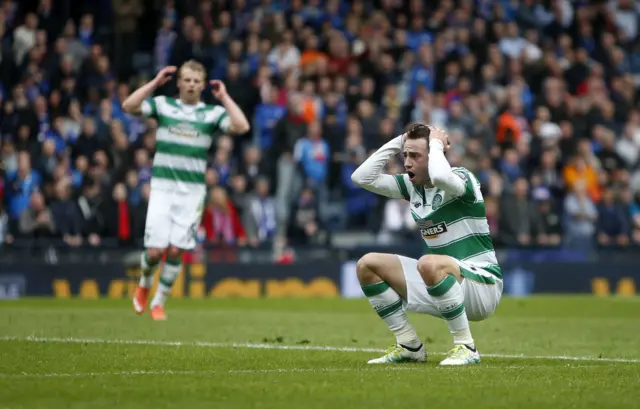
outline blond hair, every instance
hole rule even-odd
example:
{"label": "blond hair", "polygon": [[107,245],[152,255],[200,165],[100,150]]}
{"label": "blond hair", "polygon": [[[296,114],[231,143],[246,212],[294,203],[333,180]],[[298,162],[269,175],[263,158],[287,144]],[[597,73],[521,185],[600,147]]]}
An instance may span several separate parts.
{"label": "blond hair", "polygon": [[180,66],[178,73],[178,77],[180,77],[184,68],[189,69],[195,72],[199,72],[202,73],[203,78],[203,81],[205,81],[207,76],[207,73],[205,68],[204,65],[197,61],[193,60],[188,60]]}

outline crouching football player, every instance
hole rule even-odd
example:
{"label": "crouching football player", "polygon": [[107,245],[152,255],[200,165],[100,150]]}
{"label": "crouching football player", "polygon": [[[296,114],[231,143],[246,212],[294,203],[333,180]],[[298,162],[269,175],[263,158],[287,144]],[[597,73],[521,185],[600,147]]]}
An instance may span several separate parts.
{"label": "crouching football player", "polygon": [[[466,168],[452,168],[444,155],[449,145],[447,134],[443,130],[417,123],[406,133],[388,142],[364,162],[352,175],[352,180],[363,188],[380,195],[409,201],[413,217],[427,246],[427,254],[417,260],[394,254],[368,253],[357,262],[357,273],[364,293],[377,313],[396,336],[396,343],[382,357],[368,361],[370,364],[426,361],[425,348],[407,318],[407,311],[428,314],[445,320],[453,339],[454,347],[440,365],[466,365],[480,362],[480,357],[469,327],[469,321],[483,321],[497,309],[503,289],[503,281],[492,243],[479,181]],[[404,157],[405,174],[391,175],[381,173],[387,161],[401,152]]]}

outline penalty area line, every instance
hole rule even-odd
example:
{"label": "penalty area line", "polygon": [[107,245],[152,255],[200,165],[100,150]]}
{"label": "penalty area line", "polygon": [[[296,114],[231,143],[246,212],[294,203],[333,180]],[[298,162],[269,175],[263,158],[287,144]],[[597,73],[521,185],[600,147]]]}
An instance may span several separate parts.
{"label": "penalty area line", "polygon": [[[22,337],[2,336],[0,341],[9,341],[43,343],[91,344],[145,345],[171,347],[195,347],[218,348],[238,348],[276,350],[326,351],[331,352],[364,352],[375,353],[384,352],[384,349],[376,348],[343,347],[306,345],[285,345],[258,343],[221,343],[197,341],[192,342],[174,341],[140,340],[106,339],[66,337],[44,337],[32,336]],[[554,360],[613,363],[640,363],[640,359],[595,357],[583,356],[502,354],[489,353],[480,355],[483,357],[509,359]],[[427,352],[431,355],[445,355],[445,353],[437,352]]]}

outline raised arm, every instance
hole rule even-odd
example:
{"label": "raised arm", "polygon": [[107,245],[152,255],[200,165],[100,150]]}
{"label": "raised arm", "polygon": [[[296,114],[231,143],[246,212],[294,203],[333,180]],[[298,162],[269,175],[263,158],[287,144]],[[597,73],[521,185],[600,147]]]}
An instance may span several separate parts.
{"label": "raised arm", "polygon": [[430,179],[433,185],[438,188],[451,195],[457,196],[461,196],[465,193],[468,181],[465,174],[458,173],[453,171],[445,156],[444,152],[445,144],[448,144],[448,138],[446,134],[443,130],[432,127],[428,127],[432,130],[429,136],[429,157],[428,170]]}
{"label": "raised arm", "polygon": [[406,182],[404,175],[393,175],[383,174],[382,170],[388,161],[402,150],[402,144],[404,135],[400,135],[388,142],[380,148],[372,155],[368,158],[355,170],[351,176],[351,180],[357,185],[374,193],[391,198],[403,198],[408,200],[408,196]]}
{"label": "raised arm", "polygon": [[226,130],[226,132],[239,135],[247,133],[250,129],[250,125],[245,115],[240,108],[229,95],[223,82],[218,80],[212,80],[210,83],[213,89],[212,94],[221,102],[225,109],[228,117],[222,120],[221,128]]}
{"label": "raised arm", "polygon": [[[157,88],[163,85],[171,79],[173,75],[178,69],[174,66],[169,66],[162,69],[153,80],[145,84],[136,90],[123,101],[122,106],[124,112],[134,115],[139,115],[144,114],[149,115],[153,112],[143,112],[143,103]],[[148,111],[152,111],[152,107],[149,107]]]}

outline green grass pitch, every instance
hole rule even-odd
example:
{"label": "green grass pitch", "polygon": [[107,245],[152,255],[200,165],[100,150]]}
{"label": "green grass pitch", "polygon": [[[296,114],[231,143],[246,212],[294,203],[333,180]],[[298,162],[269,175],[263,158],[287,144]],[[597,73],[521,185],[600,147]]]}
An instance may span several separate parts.
{"label": "green grass pitch", "polygon": [[452,342],[444,322],[428,316],[412,314],[410,318],[428,348],[428,363],[370,367],[365,363],[394,341],[366,300],[318,299],[236,299],[170,300],[168,305],[169,321],[153,323],[147,315],[135,316],[127,300],[62,300],[34,299],[0,302],[0,408],[86,408],[131,409],[190,408],[383,408],[521,408],[636,408],[640,406],[640,298],[536,297],[521,299],[504,298],[496,315],[484,322],[471,325],[483,362],[473,367],[439,368],[437,364]]}

